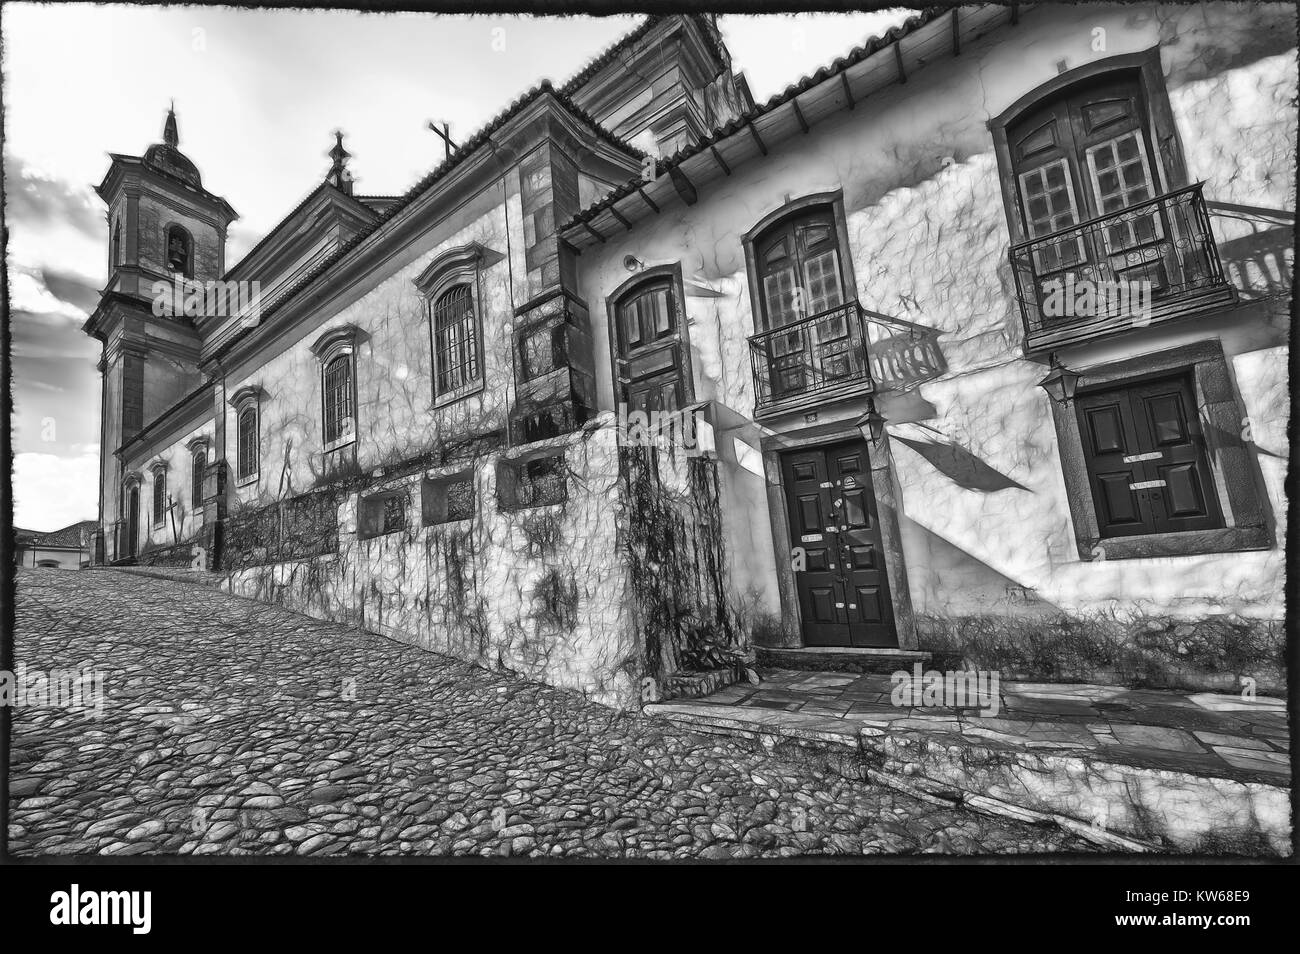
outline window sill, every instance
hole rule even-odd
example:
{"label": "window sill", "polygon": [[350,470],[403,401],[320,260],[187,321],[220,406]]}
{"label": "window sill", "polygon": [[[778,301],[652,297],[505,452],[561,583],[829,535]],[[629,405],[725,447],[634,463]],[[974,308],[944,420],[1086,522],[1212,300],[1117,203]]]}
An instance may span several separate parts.
{"label": "window sill", "polygon": [[324,453],[328,454],[333,452],[355,444],[356,440],[356,436],[350,436],[324,445]]}
{"label": "window sill", "polygon": [[385,531],[365,532],[358,532],[358,540],[362,542],[381,539],[393,535],[405,533],[408,529],[407,527],[400,527]]}
{"label": "window sill", "polygon": [[1097,562],[1116,560],[1205,555],[1234,552],[1272,550],[1276,542],[1269,528],[1262,526],[1232,527],[1209,530],[1101,538],[1091,552],[1080,547],[1080,556],[1084,561]]}
{"label": "window sill", "polygon": [[469,524],[475,519],[471,516],[467,517],[442,520],[427,520],[422,522],[422,526],[426,528],[435,527],[442,527],[460,524]]}
{"label": "window sill", "polygon": [[558,507],[568,503],[568,496],[559,500],[522,504],[507,504],[498,500],[498,508],[500,512],[511,513],[515,513],[530,510],[534,510],[546,507]]}
{"label": "window sill", "polygon": [[236,478],[235,483],[236,488],[240,488],[251,485],[256,484],[261,473],[255,473],[242,478]]}
{"label": "window sill", "polygon": [[485,387],[485,381],[481,378],[472,383],[434,397],[430,410],[436,410],[446,406],[451,405],[483,391]]}

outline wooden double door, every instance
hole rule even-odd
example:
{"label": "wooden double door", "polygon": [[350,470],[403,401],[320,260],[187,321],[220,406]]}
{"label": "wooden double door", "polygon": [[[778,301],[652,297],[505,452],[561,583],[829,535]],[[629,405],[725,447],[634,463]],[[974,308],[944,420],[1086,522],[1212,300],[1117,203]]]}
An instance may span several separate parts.
{"label": "wooden double door", "polygon": [[1082,392],[1076,401],[1082,440],[1101,538],[1221,528],[1224,524],[1196,410],[1195,393],[1189,374]]}
{"label": "wooden double door", "polygon": [[867,444],[861,439],[786,453],[782,458],[782,472],[793,552],[792,556],[804,643],[809,646],[894,647],[898,645],[885,564]]}

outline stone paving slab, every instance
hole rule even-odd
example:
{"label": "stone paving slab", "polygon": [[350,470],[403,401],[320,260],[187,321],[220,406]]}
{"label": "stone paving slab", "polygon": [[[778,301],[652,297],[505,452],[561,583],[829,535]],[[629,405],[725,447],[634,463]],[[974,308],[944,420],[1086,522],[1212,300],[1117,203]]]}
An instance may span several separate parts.
{"label": "stone paving slab", "polygon": [[[694,700],[690,706],[669,704],[652,710],[685,726],[720,716],[741,731],[759,726],[771,736],[812,714],[824,733],[843,739],[831,726],[843,700],[853,701],[837,719],[845,729],[856,729],[864,758],[876,771],[961,792],[967,800],[979,797],[1118,833],[1177,850],[1233,851],[1244,854],[1289,854],[1291,837],[1289,736],[1282,701],[1114,687],[1013,682],[1003,685],[998,713],[983,716],[976,708],[892,706],[889,676],[868,673],[844,682],[840,673],[828,681],[802,671],[768,671],[760,684],[732,687],[725,700],[710,697]],[[765,707],[770,699],[779,700],[780,710]]]}
{"label": "stone paving slab", "polygon": [[[1284,700],[1262,697],[1247,700],[1236,696],[1092,685],[1009,681],[1000,685],[998,712],[988,717],[975,707],[902,707],[891,704],[892,681],[889,675],[765,670],[761,684],[731,686],[725,693],[694,700],[697,704],[776,709],[791,713],[811,713],[823,717],[838,716],[866,727],[888,726],[895,730],[949,731],[977,737],[1006,739],[1034,749],[1059,743],[1065,748],[1084,747],[1099,758],[1140,765],[1145,758],[1198,774],[1275,784],[1290,784],[1289,736]],[[1243,756],[1241,748],[1270,754]]]}
{"label": "stone paving slab", "polygon": [[[577,693],[533,684],[346,627],[319,621],[203,586],[114,571],[19,570],[15,658],[30,669],[70,668],[84,662],[105,671],[108,697],[100,719],[78,710],[32,706],[14,708],[11,752],[9,844],[14,855],[201,855],[379,856],[394,855],[729,859],[926,853],[977,854],[1088,852],[1090,841],[1038,823],[985,816],[845,776],[817,752],[766,748],[760,739],[720,735],[722,719],[700,730],[595,705]],[[856,758],[844,720],[813,714],[800,716],[807,743],[841,739],[836,751]]]}

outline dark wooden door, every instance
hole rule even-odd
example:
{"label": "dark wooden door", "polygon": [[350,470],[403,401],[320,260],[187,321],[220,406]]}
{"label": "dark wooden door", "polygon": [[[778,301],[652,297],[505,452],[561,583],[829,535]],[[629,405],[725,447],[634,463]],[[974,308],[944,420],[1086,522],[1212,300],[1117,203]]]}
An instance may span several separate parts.
{"label": "dark wooden door", "polygon": [[619,382],[618,390],[620,398],[632,411],[679,410],[686,402],[688,391],[681,325],[683,319],[677,302],[672,279],[666,277],[638,287],[621,298],[615,307],[616,370]]}
{"label": "dark wooden door", "polygon": [[1211,529],[1224,526],[1202,438],[1190,381],[1185,375],[1088,392],[1077,397],[1079,423],[1101,538]]}
{"label": "dark wooden door", "polygon": [[139,531],[139,517],[140,497],[138,485],[133,485],[128,493],[127,514],[127,522],[126,557],[133,557],[137,554]]}
{"label": "dark wooden door", "polygon": [[864,441],[850,442],[788,453],[781,460],[793,547],[802,548],[802,559],[796,556],[795,575],[804,643],[811,646],[896,647],[897,643],[867,449]]}

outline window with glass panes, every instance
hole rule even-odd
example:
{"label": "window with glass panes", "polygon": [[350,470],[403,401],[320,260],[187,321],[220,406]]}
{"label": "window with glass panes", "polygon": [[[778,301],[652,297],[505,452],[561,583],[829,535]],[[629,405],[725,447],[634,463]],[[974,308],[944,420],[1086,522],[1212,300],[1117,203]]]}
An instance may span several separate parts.
{"label": "window with glass panes", "polygon": [[354,432],[353,403],[354,396],[352,354],[347,351],[327,361],[323,371],[323,417],[324,438],[327,445],[337,443],[353,436]]}
{"label": "window with glass panes", "polygon": [[237,472],[240,479],[254,476],[258,470],[258,413],[255,405],[249,405],[239,412],[237,420]]}
{"label": "window with glass panes", "polygon": [[164,470],[157,470],[153,478],[153,524],[158,525],[163,523],[166,511],[166,478]]}
{"label": "window with glass panes", "polygon": [[784,220],[762,234],[754,243],[763,315],[770,330],[832,309],[844,303],[844,282],[838,235],[831,209],[822,208]]}
{"label": "window with glass panes", "polygon": [[203,503],[203,485],[207,459],[206,450],[201,447],[192,452],[192,489],[191,493],[192,505],[197,508]]}
{"label": "window with glass panes", "polygon": [[474,383],[479,380],[478,327],[471,287],[467,283],[456,285],[442,293],[434,302],[432,312],[435,397],[453,393]]}
{"label": "window with glass panes", "polygon": [[1040,278],[1062,278],[1073,271],[1077,278],[1090,277],[1086,270],[1099,262],[1118,267],[1109,257],[1129,253],[1137,259],[1157,257],[1150,246],[1164,238],[1165,224],[1157,207],[1095,229],[1070,231],[1071,227],[1145,203],[1160,194],[1156,157],[1145,122],[1143,93],[1137,72],[1076,87],[1041,104],[1008,127],[1007,137],[1025,238],[1039,238],[1065,231],[1058,242],[1036,245],[1034,268]]}

